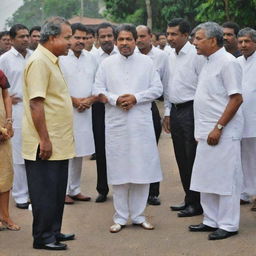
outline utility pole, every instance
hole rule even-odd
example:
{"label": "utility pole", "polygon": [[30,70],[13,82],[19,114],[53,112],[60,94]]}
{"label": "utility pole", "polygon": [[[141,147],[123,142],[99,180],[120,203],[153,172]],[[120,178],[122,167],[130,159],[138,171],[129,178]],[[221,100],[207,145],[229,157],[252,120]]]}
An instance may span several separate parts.
{"label": "utility pole", "polygon": [[83,0],[80,0],[81,6],[81,12],[80,17],[82,18],[84,15],[84,4]]}
{"label": "utility pole", "polygon": [[147,25],[151,30],[152,28],[152,10],[151,1],[149,0],[145,0],[146,7],[147,13]]}

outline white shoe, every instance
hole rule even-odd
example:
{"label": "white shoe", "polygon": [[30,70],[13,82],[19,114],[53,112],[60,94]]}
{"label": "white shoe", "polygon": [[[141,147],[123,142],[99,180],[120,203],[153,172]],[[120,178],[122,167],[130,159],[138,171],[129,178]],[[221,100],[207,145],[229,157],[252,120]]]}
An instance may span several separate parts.
{"label": "white shoe", "polygon": [[110,231],[111,233],[115,233],[119,232],[122,228],[123,227],[119,224],[116,223],[114,224],[110,227]]}
{"label": "white shoe", "polygon": [[140,226],[147,230],[153,230],[155,228],[152,224],[147,221],[145,221],[139,225],[142,225]]}

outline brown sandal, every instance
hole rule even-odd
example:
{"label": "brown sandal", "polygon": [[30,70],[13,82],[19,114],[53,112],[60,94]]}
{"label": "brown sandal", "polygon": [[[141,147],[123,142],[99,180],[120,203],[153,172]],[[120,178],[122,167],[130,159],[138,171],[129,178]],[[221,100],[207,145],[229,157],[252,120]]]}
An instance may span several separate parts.
{"label": "brown sandal", "polygon": [[9,223],[6,221],[2,220],[3,227],[4,225],[6,229],[13,231],[19,231],[21,229],[20,226],[16,225],[18,224],[13,223]]}

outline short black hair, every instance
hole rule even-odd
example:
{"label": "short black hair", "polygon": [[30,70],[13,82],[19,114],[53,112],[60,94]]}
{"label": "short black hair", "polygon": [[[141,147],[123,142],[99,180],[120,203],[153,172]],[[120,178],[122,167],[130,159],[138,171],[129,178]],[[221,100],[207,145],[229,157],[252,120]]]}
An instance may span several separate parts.
{"label": "short black hair", "polygon": [[96,30],[97,36],[99,35],[99,31],[100,29],[104,29],[110,27],[112,28],[114,36],[115,36],[115,29],[113,25],[109,23],[105,22],[100,24],[99,24]]}
{"label": "short black hair", "polygon": [[29,33],[30,37],[34,30],[35,31],[39,31],[40,33],[41,29],[41,26],[34,26],[30,29]]}
{"label": "short black hair", "polygon": [[24,25],[20,24],[16,24],[12,26],[10,30],[10,36],[13,40],[16,36],[18,31],[24,29],[26,29],[28,31],[30,30]]}
{"label": "short black hair", "polygon": [[238,32],[239,32],[240,28],[238,24],[234,22],[229,21],[222,24],[223,29],[224,28],[228,28],[233,29],[236,36],[237,36]]}
{"label": "short black hair", "polygon": [[137,40],[137,36],[138,38],[136,28],[134,25],[130,24],[123,24],[119,26],[118,26],[116,30],[116,35],[118,38],[119,33],[123,31],[129,32],[132,33],[134,40]]}
{"label": "short black hair", "polygon": [[73,23],[75,24],[71,24],[72,34],[73,36],[77,30],[80,31],[82,31],[87,33],[87,29],[85,25],[81,23]]}
{"label": "short black hair", "polygon": [[92,34],[94,38],[95,36],[95,30],[87,26],[85,26],[86,28],[86,33],[88,34]]}
{"label": "short black hair", "polygon": [[186,34],[184,33],[190,34],[190,29],[191,31],[190,25],[188,21],[182,18],[175,18],[173,19],[169,22],[168,27],[174,27],[179,26],[179,30],[182,34]]}
{"label": "short black hair", "polygon": [[0,39],[5,36],[8,35],[9,36],[10,35],[9,31],[1,31],[0,34]]}
{"label": "short black hair", "polygon": [[159,40],[159,37],[163,35],[166,37],[166,33],[162,32],[158,32],[157,34],[156,32],[156,39]]}

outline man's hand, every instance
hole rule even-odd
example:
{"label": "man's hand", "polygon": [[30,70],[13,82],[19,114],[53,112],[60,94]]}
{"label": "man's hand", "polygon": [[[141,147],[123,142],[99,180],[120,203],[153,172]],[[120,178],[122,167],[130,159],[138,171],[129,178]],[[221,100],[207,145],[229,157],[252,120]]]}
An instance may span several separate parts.
{"label": "man's hand", "polygon": [[108,98],[103,94],[99,94],[96,99],[96,101],[100,102],[105,104],[108,103]]}
{"label": "man's hand", "polygon": [[73,107],[78,108],[80,104],[80,99],[79,98],[71,97]]}
{"label": "man's hand", "polygon": [[14,95],[11,95],[12,104],[15,105],[20,102],[23,100],[19,97],[14,96],[17,94],[12,94]]}
{"label": "man's hand", "polygon": [[163,123],[162,123],[164,131],[169,134],[170,132],[170,116],[165,116],[163,120]]}
{"label": "man's hand", "polygon": [[137,103],[137,101],[134,95],[130,94],[126,94],[119,96],[117,100],[117,106],[123,109],[124,110],[128,111],[129,110]]}
{"label": "man's hand", "polygon": [[92,102],[91,97],[87,97],[89,98],[81,98],[79,108],[78,106],[78,111],[81,112],[82,112],[86,109],[89,109],[91,106]]}
{"label": "man's hand", "polygon": [[220,136],[221,138],[221,133],[222,131],[216,127],[209,133],[207,140],[208,145],[214,146],[218,144],[219,142]]}
{"label": "man's hand", "polygon": [[46,140],[41,140],[40,143],[40,151],[39,156],[42,160],[46,160],[50,158],[52,154],[52,144],[50,140],[48,139]]}

